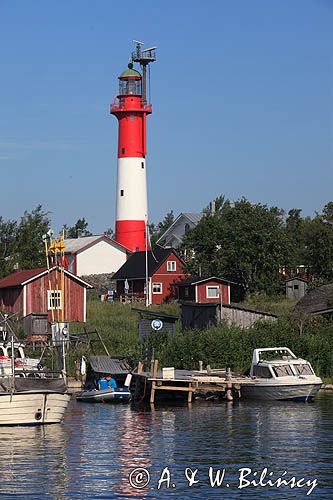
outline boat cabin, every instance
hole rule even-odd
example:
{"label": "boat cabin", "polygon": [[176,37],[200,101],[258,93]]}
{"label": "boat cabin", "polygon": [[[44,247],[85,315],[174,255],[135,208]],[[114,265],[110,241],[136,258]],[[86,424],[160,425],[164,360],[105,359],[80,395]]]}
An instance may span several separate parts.
{"label": "boat cabin", "polygon": [[[24,344],[15,341],[14,346],[14,366],[15,372],[22,372],[28,370],[38,370],[40,359],[30,358],[26,358],[24,351]],[[12,346],[11,342],[0,342],[0,376],[8,376],[12,374]]]}
{"label": "boat cabin", "polygon": [[269,379],[267,378],[293,377],[298,377],[315,375],[315,374],[309,362],[301,358],[299,358],[288,348],[285,347],[281,348],[272,348],[254,349],[253,356],[250,372],[250,377]]}

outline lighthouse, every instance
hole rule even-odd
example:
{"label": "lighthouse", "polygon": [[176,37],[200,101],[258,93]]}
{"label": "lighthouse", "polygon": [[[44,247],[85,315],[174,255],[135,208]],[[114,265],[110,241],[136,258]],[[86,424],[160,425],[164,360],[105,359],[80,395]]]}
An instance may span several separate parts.
{"label": "lighthouse", "polygon": [[[133,53],[127,69],[119,75],[119,92],[110,109],[111,114],[115,115],[118,120],[118,161],[117,178],[115,240],[132,251],[141,251],[147,249],[147,238],[146,229],[148,217],[146,158],[146,116],[152,112],[152,106],[147,101],[146,75],[149,63],[156,60],[154,51],[155,47],[141,51],[142,42],[137,42],[136,49]],[[133,68],[133,61],[141,64],[142,74]]]}

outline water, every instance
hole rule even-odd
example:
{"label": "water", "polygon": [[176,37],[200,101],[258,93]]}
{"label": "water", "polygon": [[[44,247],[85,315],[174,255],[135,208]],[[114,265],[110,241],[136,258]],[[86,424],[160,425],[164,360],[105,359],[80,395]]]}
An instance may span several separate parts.
{"label": "water", "polygon": [[[332,464],[333,460],[333,394],[324,394],[311,404],[278,402],[274,403],[194,403],[191,408],[184,406],[150,409],[134,409],[129,406],[78,403],[71,401],[63,424],[40,427],[0,427],[0,498],[73,499],[125,498],[148,499],[160,498],[185,499],[276,499],[283,500],[308,498],[329,500],[333,498]],[[265,466],[276,480],[286,470],[286,477],[309,480],[317,479],[318,485],[308,497],[309,486],[298,488],[248,486],[239,490],[239,469],[246,467],[259,472],[256,476],[247,476],[248,480],[257,479]],[[134,489],[129,482],[129,472],[138,467],[146,469],[150,472],[150,485],[143,489]],[[225,479],[220,487],[211,487],[208,477],[208,468],[225,469]],[[194,478],[200,482],[190,487],[184,473],[186,468],[199,469]],[[170,485],[165,480],[161,484],[161,490],[156,489],[164,467],[169,467],[162,479],[168,479],[168,470],[171,476]]]}

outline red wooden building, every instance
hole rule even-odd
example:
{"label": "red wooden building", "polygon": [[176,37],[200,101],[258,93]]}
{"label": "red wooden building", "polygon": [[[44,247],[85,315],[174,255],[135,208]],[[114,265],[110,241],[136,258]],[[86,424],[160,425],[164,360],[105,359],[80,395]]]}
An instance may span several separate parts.
{"label": "red wooden building", "polygon": [[[171,298],[176,298],[174,284],[183,280],[186,276],[183,270],[184,263],[174,250],[170,248],[161,248],[147,252],[149,289],[148,290],[150,304],[160,304]],[[113,277],[117,284],[117,293],[119,297],[126,296],[137,298],[145,298],[146,279],[146,252],[142,251],[140,252],[134,252],[123,266],[117,271]]]}
{"label": "red wooden building", "polygon": [[[64,320],[72,322],[86,322],[86,290],[93,287],[78,277],[65,270],[64,273],[64,297],[61,297],[60,282],[60,274],[57,270],[58,277],[57,278],[59,285],[55,287],[55,267],[51,270],[49,275],[46,268],[39,268],[30,270],[19,270],[0,280],[0,308],[5,312],[15,312],[21,317],[27,316],[31,313],[38,313],[42,312],[47,313],[50,321],[52,317],[51,312],[52,306],[60,310],[64,302]],[[51,290],[49,286],[49,278],[51,283]]]}
{"label": "red wooden building", "polygon": [[212,276],[207,278],[197,277],[188,278],[177,284],[176,287],[178,290],[178,298],[182,301],[188,301],[198,303],[211,303],[222,302],[224,304],[230,304],[230,285],[234,283],[225,279]]}

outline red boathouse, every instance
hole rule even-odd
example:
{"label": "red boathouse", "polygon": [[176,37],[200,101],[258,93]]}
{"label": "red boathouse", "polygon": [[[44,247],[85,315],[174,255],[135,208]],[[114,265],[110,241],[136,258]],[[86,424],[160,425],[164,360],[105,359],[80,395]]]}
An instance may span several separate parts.
{"label": "red boathouse", "polygon": [[32,313],[38,313],[43,312],[48,314],[49,322],[52,319],[51,310],[55,303],[58,310],[64,302],[64,317],[65,321],[74,322],[86,322],[86,290],[94,287],[66,270],[64,272],[64,297],[61,297],[61,290],[54,287],[55,279],[55,268],[50,269],[50,281],[52,285],[50,290],[49,283],[49,277],[47,269],[45,267],[29,270],[19,270],[0,280],[0,308],[5,312],[16,312],[20,317],[24,317]]}

